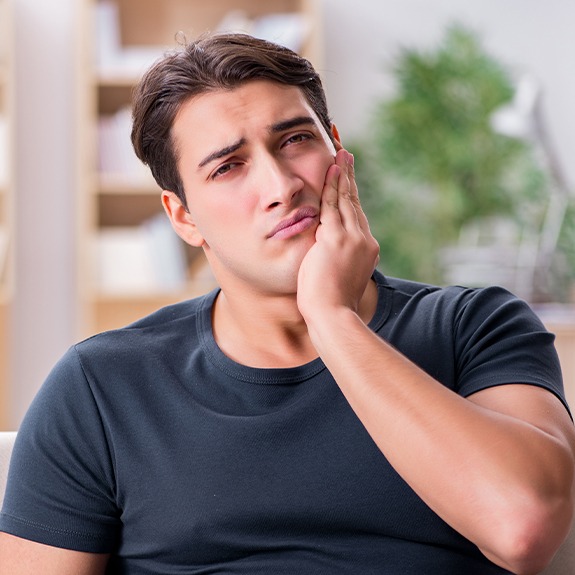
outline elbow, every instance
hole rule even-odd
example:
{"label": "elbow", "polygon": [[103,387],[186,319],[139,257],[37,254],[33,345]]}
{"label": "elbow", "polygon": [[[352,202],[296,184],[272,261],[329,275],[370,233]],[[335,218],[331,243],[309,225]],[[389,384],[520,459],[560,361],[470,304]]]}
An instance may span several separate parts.
{"label": "elbow", "polygon": [[516,488],[507,500],[506,511],[502,513],[497,523],[499,528],[493,530],[494,555],[500,559],[496,563],[517,575],[536,575],[545,569],[569,534],[573,522],[575,507],[575,468],[572,454],[570,450],[561,460],[556,460],[552,473],[547,475],[547,481],[539,483],[539,488],[533,488],[533,483],[523,488]]}
{"label": "elbow", "polygon": [[509,518],[502,530],[496,548],[490,558],[495,563],[517,575],[538,575],[551,561],[568,534],[572,525],[574,502],[570,497],[556,500],[551,504],[538,504],[526,505],[523,510],[519,510],[514,519]]}

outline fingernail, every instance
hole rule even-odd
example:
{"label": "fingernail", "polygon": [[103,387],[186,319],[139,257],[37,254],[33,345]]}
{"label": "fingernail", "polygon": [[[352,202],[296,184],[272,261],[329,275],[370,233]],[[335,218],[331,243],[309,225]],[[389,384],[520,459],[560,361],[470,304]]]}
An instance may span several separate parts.
{"label": "fingernail", "polygon": [[353,167],[354,165],[354,158],[353,154],[352,154],[348,152],[347,155],[347,163],[351,166]]}

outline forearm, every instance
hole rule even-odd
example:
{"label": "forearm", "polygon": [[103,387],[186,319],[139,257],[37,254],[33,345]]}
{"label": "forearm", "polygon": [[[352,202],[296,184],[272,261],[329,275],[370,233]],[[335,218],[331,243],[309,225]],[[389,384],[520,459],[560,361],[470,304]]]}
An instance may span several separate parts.
{"label": "forearm", "polygon": [[[551,545],[565,533],[570,518],[573,465],[572,452],[566,442],[531,423],[485,407],[457,395],[433,379],[370,331],[356,314],[343,306],[326,314],[318,310],[313,318],[307,317],[310,334],[318,352],[330,370],[350,404],[380,449],[402,477],[434,511],[461,533],[474,542],[494,561],[505,564],[504,555],[523,544],[521,538],[540,537],[542,528]],[[542,537],[540,543],[544,555],[546,543]],[[433,354],[433,341],[428,351]]]}
{"label": "forearm", "polygon": [[[326,176],[316,241],[303,260],[299,271],[297,301],[313,344],[357,415],[387,459],[414,490],[437,514],[480,548],[492,561],[515,573],[536,573],[544,567],[568,531],[572,510],[575,441],[573,427],[563,407],[551,393],[531,386],[507,385],[478,392],[468,398],[461,397],[431,377],[381,339],[366,326],[370,304],[370,278],[377,260],[377,246],[360,205],[353,169],[353,159],[341,149]],[[428,342],[430,355],[434,353],[432,337]]]}

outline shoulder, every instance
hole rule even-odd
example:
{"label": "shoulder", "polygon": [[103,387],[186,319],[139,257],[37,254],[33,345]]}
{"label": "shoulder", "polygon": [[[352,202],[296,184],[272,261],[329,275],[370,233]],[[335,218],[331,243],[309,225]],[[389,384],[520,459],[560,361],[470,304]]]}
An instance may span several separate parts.
{"label": "shoulder", "polygon": [[60,397],[64,395],[77,396],[83,393],[99,397],[102,390],[125,389],[128,384],[133,386],[145,381],[150,381],[161,373],[166,377],[164,372],[184,367],[191,351],[202,349],[203,334],[211,328],[210,320],[211,306],[216,293],[212,293],[165,307],[127,326],[94,335],[70,347],[54,366],[41,387],[41,395],[49,394],[54,397]]}
{"label": "shoulder", "polygon": [[93,356],[108,355],[112,358],[117,355],[128,351],[139,355],[156,348],[168,347],[176,344],[182,338],[189,340],[197,337],[198,330],[203,329],[204,318],[209,317],[212,303],[215,298],[216,292],[211,293],[161,308],[150,314],[126,326],[94,335],[76,344],[73,349],[76,354],[82,359]]}
{"label": "shoulder", "polygon": [[527,302],[500,286],[473,288],[461,286],[439,286],[388,277],[378,279],[381,286],[391,291],[391,313],[387,329],[392,332],[411,333],[411,338],[432,341],[436,344],[440,341],[458,354],[470,349],[494,349],[521,344],[523,349],[549,349],[551,354],[555,355],[553,348],[554,335],[545,328],[541,320]]}
{"label": "shoulder", "polygon": [[444,324],[450,321],[450,328],[457,329],[467,322],[474,323],[492,320],[505,321],[512,320],[538,329],[543,327],[542,323],[530,306],[526,302],[503,287],[497,286],[474,288],[456,285],[441,286],[379,275],[377,279],[379,285],[391,292],[396,308],[407,309],[422,316],[434,318]]}
{"label": "shoulder", "polygon": [[548,331],[528,303],[501,287],[470,288],[461,286],[438,286],[394,278],[378,277],[380,288],[388,291],[391,302],[387,321],[380,327],[380,334],[421,367],[444,384],[466,396],[482,388],[507,383],[529,383],[550,389],[563,399],[559,361],[554,346],[554,335]]}

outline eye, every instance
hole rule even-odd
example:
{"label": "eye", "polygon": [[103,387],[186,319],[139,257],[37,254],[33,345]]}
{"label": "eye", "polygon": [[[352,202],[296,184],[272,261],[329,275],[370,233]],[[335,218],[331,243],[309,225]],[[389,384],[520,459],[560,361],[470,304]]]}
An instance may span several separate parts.
{"label": "eye", "polygon": [[239,162],[228,162],[218,167],[210,176],[212,180],[225,175],[228,173],[240,164]]}
{"label": "eye", "polygon": [[298,133],[291,136],[285,140],[284,145],[295,144],[303,142],[314,138],[313,134],[312,134],[308,132],[303,132],[305,133]]}

